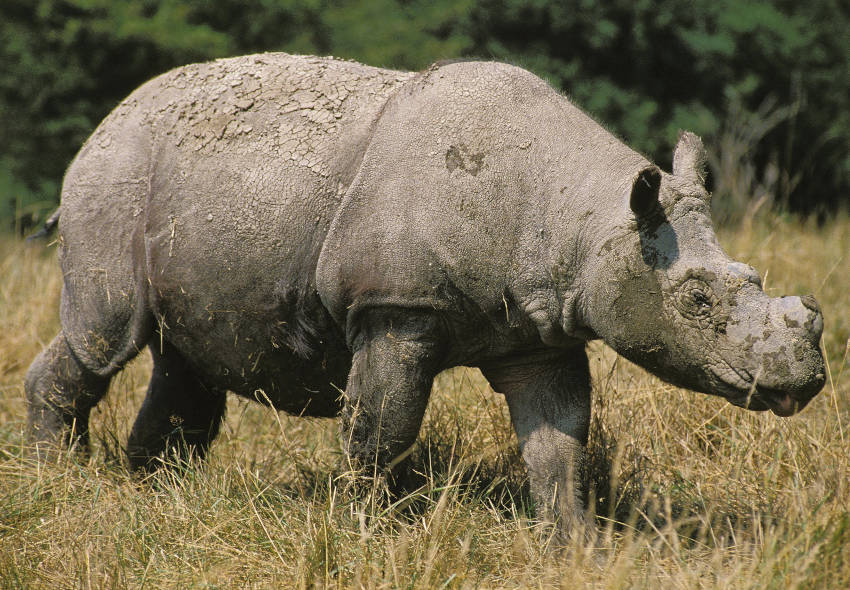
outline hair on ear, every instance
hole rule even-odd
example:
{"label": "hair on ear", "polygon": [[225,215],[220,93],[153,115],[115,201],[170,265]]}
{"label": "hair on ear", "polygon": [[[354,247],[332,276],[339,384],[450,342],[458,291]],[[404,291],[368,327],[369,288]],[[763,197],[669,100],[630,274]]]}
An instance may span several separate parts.
{"label": "hair on ear", "polygon": [[649,165],[641,170],[633,180],[630,199],[630,207],[637,217],[648,214],[658,201],[661,178],[661,171],[656,165]]}

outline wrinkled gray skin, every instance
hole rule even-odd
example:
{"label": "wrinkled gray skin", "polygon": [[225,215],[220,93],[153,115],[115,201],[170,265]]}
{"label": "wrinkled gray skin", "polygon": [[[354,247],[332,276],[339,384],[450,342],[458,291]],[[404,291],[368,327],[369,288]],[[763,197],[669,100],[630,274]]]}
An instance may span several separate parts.
{"label": "wrinkled gray skin", "polygon": [[575,532],[583,521],[581,476],[590,412],[590,386],[585,341],[601,337],[621,354],[672,383],[725,397],[733,404],[787,416],[802,408],[823,387],[825,370],[818,344],[823,320],[812,297],[770,298],[762,292],[757,271],[726,256],[711,229],[700,139],[685,132],[676,148],[672,176],[627,147],[542,81],[513,65],[471,62],[437,65],[422,73],[399,73],[331,59],[268,54],[187,66],[154,79],[133,93],[95,131],[66,173],[60,212],[60,257],[64,280],[61,308],[62,331],[31,366],[26,382],[32,441],[38,445],[86,443],[89,411],[104,394],[111,376],[148,345],[155,361],[150,386],[126,447],[133,468],[154,468],[163,452],[204,454],[221,424],[228,390],[300,416],[342,416],[343,447],[356,465],[394,466],[415,441],[436,373],[457,365],[479,366],[496,391],[504,393],[525,459],[539,516]]}

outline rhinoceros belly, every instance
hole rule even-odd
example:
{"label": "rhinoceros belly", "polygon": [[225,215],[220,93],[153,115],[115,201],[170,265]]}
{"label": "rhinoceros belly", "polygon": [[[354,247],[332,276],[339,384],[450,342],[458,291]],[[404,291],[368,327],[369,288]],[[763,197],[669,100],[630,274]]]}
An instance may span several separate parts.
{"label": "rhinoceros belly", "polygon": [[[150,306],[159,325],[157,336],[173,344],[209,384],[266,402],[289,412],[313,415],[336,415],[340,390],[344,388],[350,357],[337,328],[322,305],[315,290],[315,265],[334,210],[336,186],[316,181],[307,171],[278,168],[274,162],[255,161],[248,169],[216,158],[191,163],[174,162],[167,184],[157,191],[148,214],[145,239]],[[292,191],[282,195],[279,187],[295,184],[305,187],[304,194]]]}

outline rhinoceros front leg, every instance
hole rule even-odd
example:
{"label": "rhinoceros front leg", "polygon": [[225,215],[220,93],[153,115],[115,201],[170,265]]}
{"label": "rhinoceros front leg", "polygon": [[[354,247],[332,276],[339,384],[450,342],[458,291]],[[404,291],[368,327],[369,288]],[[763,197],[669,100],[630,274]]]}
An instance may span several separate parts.
{"label": "rhinoceros front leg", "polygon": [[527,466],[531,491],[538,519],[555,524],[562,535],[568,538],[590,538],[591,532],[585,521],[584,503],[585,487],[584,477],[590,413],[590,379],[586,353],[580,349],[565,355],[536,355],[493,366],[483,368],[483,373],[495,390],[504,394],[509,407],[512,423],[517,434],[522,456]]}
{"label": "rhinoceros front leg", "polygon": [[433,380],[439,369],[438,324],[437,319],[426,313],[380,309],[362,313],[359,323],[360,328],[353,344],[354,354],[344,398],[341,427],[342,444],[352,466],[367,475],[376,475],[392,470],[396,472],[417,437],[428,401]]}

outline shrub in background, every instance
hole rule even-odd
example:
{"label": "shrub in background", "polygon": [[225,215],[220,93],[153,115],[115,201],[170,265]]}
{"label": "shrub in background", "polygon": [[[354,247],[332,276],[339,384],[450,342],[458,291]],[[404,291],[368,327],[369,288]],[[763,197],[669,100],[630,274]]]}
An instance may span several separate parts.
{"label": "shrub in background", "polygon": [[199,60],[265,50],[338,55],[379,66],[418,69],[443,58],[475,57],[513,61],[542,75],[660,164],[668,168],[679,129],[690,129],[704,136],[711,152],[717,212],[721,221],[739,218],[771,203],[805,213],[831,211],[850,202],[850,25],[850,10],[843,0],[813,0],[805,4],[786,0],[614,0],[604,3],[582,0],[150,0],[130,3],[107,0],[4,0],[0,7],[0,136],[5,140],[0,157],[0,217],[20,226],[56,202],[62,173],[84,139],[113,106],[143,81],[172,67]]}

